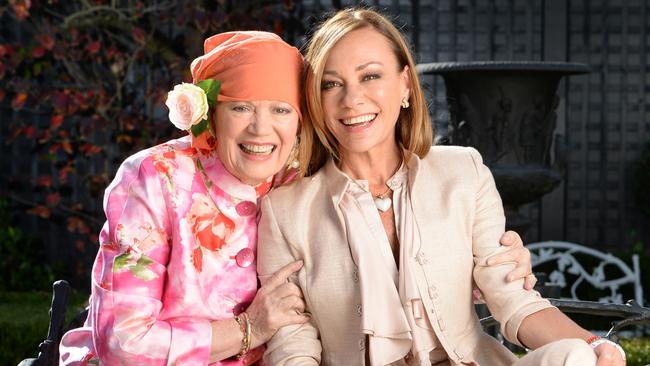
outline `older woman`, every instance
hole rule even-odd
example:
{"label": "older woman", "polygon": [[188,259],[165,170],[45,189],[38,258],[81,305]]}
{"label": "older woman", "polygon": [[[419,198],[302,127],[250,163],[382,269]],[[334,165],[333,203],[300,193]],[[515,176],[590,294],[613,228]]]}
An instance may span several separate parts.
{"label": "older woman", "polygon": [[[106,224],[100,236],[101,244],[93,270],[90,314],[85,327],[66,333],[60,351],[62,364],[82,364],[94,358],[107,365],[245,365],[255,363],[263,355],[261,346],[280,326],[307,322],[300,290],[286,278],[301,267],[301,262],[292,262],[280,269],[258,290],[255,270],[257,205],[259,197],[267,193],[272,186],[285,182],[294,173],[296,142],[300,118],[299,101],[302,55],[274,34],[262,32],[233,32],[213,36],[205,41],[205,54],[192,63],[193,84],[180,84],[169,95],[170,121],[191,135],[140,152],[124,162],[105,194]],[[526,250],[518,249],[503,257],[513,256],[521,262],[521,268],[510,275],[520,278],[531,269]],[[515,234],[503,241],[521,248],[521,242]]]}
{"label": "older woman", "polygon": [[[309,66],[305,87],[307,111],[302,130],[313,130],[312,139],[304,139],[313,150],[311,170],[316,173],[289,186],[279,188],[262,200],[259,230],[258,272],[263,281],[277,269],[300,258],[305,264],[292,280],[301,287],[311,321],[281,328],[267,345],[265,360],[272,365],[581,365],[624,365],[624,354],[618,345],[599,339],[575,324],[536,292],[523,290],[520,281],[508,282],[503,279],[512,265],[487,266],[488,259],[500,251],[498,240],[503,233],[505,221],[501,201],[490,172],[475,149],[462,147],[431,147],[431,130],[425,100],[407,44],[394,26],[375,11],[348,9],[335,14],[314,33],[305,58]],[[520,359],[482,331],[472,305],[472,288],[476,283],[494,316],[501,324],[501,331],[511,342],[535,349]]]}
{"label": "older woman", "polygon": [[67,333],[61,342],[61,364],[83,363],[94,358],[107,365],[235,365],[252,364],[260,358],[263,351],[260,347],[282,325],[304,323],[308,318],[300,313],[304,307],[299,289],[285,279],[302,265],[293,262],[277,272],[273,281],[258,291],[255,267],[257,199],[271,188],[275,174],[283,170],[295,143],[300,119],[299,100],[302,57],[298,50],[282,41],[277,35],[264,32],[233,32],[216,35],[205,40],[205,54],[192,62],[194,84],[182,84],[169,93],[170,120],[178,127],[190,131],[190,135],[137,153],[124,162],[106,192],[104,203],[107,221],[100,235],[100,247],[93,269],[90,311],[86,326]]}

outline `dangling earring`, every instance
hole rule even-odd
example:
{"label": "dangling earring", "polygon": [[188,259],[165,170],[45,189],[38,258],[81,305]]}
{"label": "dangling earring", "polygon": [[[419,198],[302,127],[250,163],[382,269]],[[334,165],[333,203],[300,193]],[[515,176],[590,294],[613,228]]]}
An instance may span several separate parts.
{"label": "dangling earring", "polygon": [[296,137],[293,148],[292,149],[289,156],[287,165],[289,169],[290,168],[296,169],[299,168],[300,164],[298,159],[298,155],[300,143],[300,139],[297,135]]}
{"label": "dangling earring", "polygon": [[408,100],[408,96],[405,96],[402,100],[401,104],[401,108],[405,109],[409,107],[410,105],[409,101]]}

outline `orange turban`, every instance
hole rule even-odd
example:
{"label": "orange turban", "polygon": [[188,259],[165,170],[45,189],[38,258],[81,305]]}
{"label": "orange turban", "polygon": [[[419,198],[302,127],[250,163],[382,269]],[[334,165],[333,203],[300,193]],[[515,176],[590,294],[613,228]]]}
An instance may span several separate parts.
{"label": "orange turban", "polygon": [[[207,79],[213,79],[221,81],[221,89],[217,101],[238,101],[275,100],[288,103],[295,109],[302,119],[300,110],[301,74],[303,66],[303,58],[298,49],[286,43],[277,35],[273,33],[256,31],[237,31],[218,34],[207,38],[204,43],[204,55],[197,58],[191,63],[191,71],[194,83]],[[197,137],[192,136],[194,147],[210,148],[206,140],[209,133],[204,133]]]}

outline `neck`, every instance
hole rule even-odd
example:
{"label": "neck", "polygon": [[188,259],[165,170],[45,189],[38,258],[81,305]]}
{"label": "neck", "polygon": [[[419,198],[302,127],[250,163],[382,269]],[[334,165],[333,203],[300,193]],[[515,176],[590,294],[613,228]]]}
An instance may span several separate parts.
{"label": "neck", "polygon": [[396,143],[388,148],[384,149],[379,149],[362,153],[341,152],[341,160],[339,165],[340,169],[352,178],[358,180],[367,180],[371,188],[374,187],[383,187],[390,177],[397,171],[402,160],[402,153],[400,148]]}

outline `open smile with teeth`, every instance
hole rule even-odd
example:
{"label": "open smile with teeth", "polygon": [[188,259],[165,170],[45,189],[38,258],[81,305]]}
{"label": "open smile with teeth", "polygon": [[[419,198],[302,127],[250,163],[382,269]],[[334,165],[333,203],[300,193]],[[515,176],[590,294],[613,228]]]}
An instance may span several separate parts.
{"label": "open smile with teeth", "polygon": [[344,125],[348,126],[352,126],[371,122],[376,118],[377,114],[372,113],[374,114],[367,114],[351,118],[344,119],[340,119],[340,120]]}
{"label": "open smile with teeth", "polygon": [[266,155],[270,154],[275,150],[276,146],[277,145],[273,145],[269,144],[267,145],[247,144],[239,144],[240,149],[246,153],[256,155]]}

